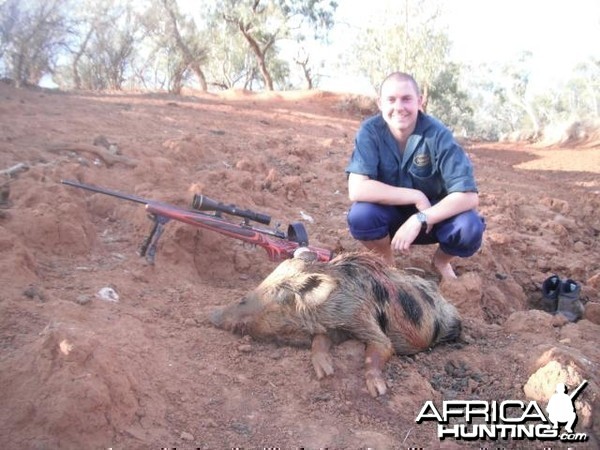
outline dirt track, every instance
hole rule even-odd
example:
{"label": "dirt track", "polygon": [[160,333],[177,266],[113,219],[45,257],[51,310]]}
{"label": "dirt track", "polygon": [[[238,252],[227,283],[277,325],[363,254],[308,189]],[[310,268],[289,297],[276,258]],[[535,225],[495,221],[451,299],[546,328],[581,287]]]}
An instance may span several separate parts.
{"label": "dirt track", "polygon": [[[364,347],[351,340],[334,349],[336,375],[317,382],[307,348],[279,346],[238,337],[212,327],[206,318],[210,310],[235,300],[254,287],[274,268],[261,249],[246,248],[236,241],[180,223],[169,223],[153,267],[135,254],[150,226],[142,206],[60,185],[60,179],[74,179],[185,206],[195,192],[271,215],[284,225],[302,219],[301,211],[315,220],[305,222],[312,243],[339,251],[360,249],[347,233],[345,215],[348,205],[344,169],[352,148],[354,133],[362,116],[336,95],[323,93],[191,95],[178,98],[160,94],[75,94],[15,89],[0,83],[0,171],[24,162],[30,167],[6,182],[0,206],[0,349],[0,440],[6,448],[253,448],[363,448],[440,447],[434,425],[414,423],[423,402],[461,399],[538,401],[544,407],[558,380],[574,387],[586,378],[590,382],[576,403],[579,420],[576,431],[586,432],[590,441],[576,448],[597,448],[600,435],[600,338],[600,144],[589,145],[584,149],[535,149],[513,144],[465,144],[474,162],[481,195],[481,210],[488,223],[483,249],[473,258],[456,262],[459,280],[440,286],[447,297],[460,309],[465,327],[462,341],[410,357],[394,357],[387,368],[388,395],[374,400],[367,394],[362,371]],[[541,282],[552,273],[581,282],[586,319],[570,325],[539,310]],[[438,280],[429,264],[433,248],[415,248],[408,258],[397,257],[397,265]],[[460,442],[445,441],[444,448],[492,446],[529,449],[528,441]],[[92,143],[101,135],[120,149],[118,156]],[[102,300],[96,293],[109,286],[119,295],[118,303]]]}

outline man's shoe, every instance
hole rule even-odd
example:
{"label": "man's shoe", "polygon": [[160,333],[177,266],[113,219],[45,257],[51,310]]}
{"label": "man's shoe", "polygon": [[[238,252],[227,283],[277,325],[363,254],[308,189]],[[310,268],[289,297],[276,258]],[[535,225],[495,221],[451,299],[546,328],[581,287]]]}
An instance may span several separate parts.
{"label": "man's shoe", "polygon": [[572,279],[567,279],[560,284],[560,291],[558,295],[557,313],[564,315],[570,322],[575,322],[581,318],[585,309],[579,297],[581,289],[580,285]]}
{"label": "man's shoe", "polygon": [[556,313],[558,305],[558,299],[559,293],[561,286],[561,282],[560,278],[556,275],[552,275],[543,282],[542,287],[542,299],[541,306],[543,310],[552,314]]}

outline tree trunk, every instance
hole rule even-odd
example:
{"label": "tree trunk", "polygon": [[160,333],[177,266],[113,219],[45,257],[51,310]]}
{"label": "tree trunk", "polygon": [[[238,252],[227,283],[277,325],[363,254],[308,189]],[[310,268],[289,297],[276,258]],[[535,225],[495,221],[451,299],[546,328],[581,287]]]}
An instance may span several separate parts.
{"label": "tree trunk", "polygon": [[170,18],[177,47],[183,54],[186,65],[189,66],[197,77],[203,92],[208,90],[206,79],[201,69],[199,64],[193,56],[182,38],[177,25],[177,20],[174,12],[168,5],[166,1],[162,1]]}
{"label": "tree trunk", "polygon": [[169,91],[171,93],[178,95],[181,93],[182,88],[183,72],[181,71],[177,71],[173,76],[170,82]]}
{"label": "tree trunk", "polygon": [[78,70],[78,66],[79,62],[85,51],[88,42],[94,30],[94,26],[92,26],[88,32],[81,46],[76,54],[75,54],[72,65],[72,70],[75,87],[77,90],[81,89],[81,81],[80,76]]}
{"label": "tree trunk", "polygon": [[304,76],[307,83],[307,88],[308,90],[312,90],[314,86],[313,85],[313,80],[310,68],[308,66],[309,58],[307,57],[303,60],[298,60],[298,58],[295,62],[299,65],[300,65],[303,71]]}
{"label": "tree trunk", "polygon": [[199,64],[195,63],[194,63],[190,65],[190,66],[192,70],[195,74],[199,81],[201,88],[202,92],[207,92],[208,88],[206,78],[201,69]]}
{"label": "tree trunk", "polygon": [[270,91],[274,91],[273,81],[271,76],[266,66],[265,57],[265,52],[261,51],[261,50],[258,44],[254,39],[245,29],[242,23],[240,21],[238,24],[240,30],[245,38],[249,44],[252,50],[256,56],[258,61],[259,70],[263,78],[265,83],[265,87]]}

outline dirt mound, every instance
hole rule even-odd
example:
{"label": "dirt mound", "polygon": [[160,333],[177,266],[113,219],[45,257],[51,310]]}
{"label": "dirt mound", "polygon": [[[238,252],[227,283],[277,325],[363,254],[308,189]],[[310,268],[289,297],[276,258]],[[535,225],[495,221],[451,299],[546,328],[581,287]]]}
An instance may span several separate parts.
{"label": "dirt mound", "polygon": [[600,120],[578,120],[576,121],[567,121],[553,126],[549,126],[545,129],[539,146],[546,147],[559,147],[566,148],[572,147],[585,148],[600,148]]}
{"label": "dirt mound", "polygon": [[[386,369],[389,394],[376,400],[368,396],[362,372],[364,348],[353,340],[334,348],[336,375],[319,382],[312,371],[308,349],[252,341],[213,328],[206,319],[212,309],[234,301],[256,286],[275,266],[262,250],[180,222],[170,222],[161,238],[155,266],[135,254],[151,226],[141,205],[65,186],[59,180],[72,179],[186,207],[195,193],[273,216],[272,226],[298,221],[306,225],[312,244],[340,251],[360,250],[348,234],[345,215],[348,208],[344,170],[352,149],[355,130],[366,111],[361,107],[347,107],[347,96],[318,92],[173,96],[122,92],[107,94],[20,90],[0,83],[0,170],[23,165],[0,180],[0,280],[3,289],[0,299],[1,387],[0,436],[7,447],[37,448],[260,447],[350,448],[441,447],[433,425],[414,423],[424,402],[462,399],[539,401],[544,407],[559,380],[573,387],[587,379],[589,384],[575,403],[580,418],[577,428],[590,438],[581,448],[597,448],[599,399],[600,217],[600,199],[595,156],[590,153],[539,168],[526,165],[539,158],[535,149],[507,145],[468,145],[481,191],[481,210],[488,224],[483,249],[471,259],[456,261],[457,281],[441,283],[442,293],[457,306],[465,322],[462,340],[410,357],[394,357]],[[571,324],[540,310],[540,283],[553,273],[579,281],[586,310],[584,320]],[[420,247],[396,261],[398,266],[439,281],[430,264],[433,248]],[[523,441],[507,440],[501,446],[522,449]],[[472,442],[455,442],[457,447],[471,447]]]}

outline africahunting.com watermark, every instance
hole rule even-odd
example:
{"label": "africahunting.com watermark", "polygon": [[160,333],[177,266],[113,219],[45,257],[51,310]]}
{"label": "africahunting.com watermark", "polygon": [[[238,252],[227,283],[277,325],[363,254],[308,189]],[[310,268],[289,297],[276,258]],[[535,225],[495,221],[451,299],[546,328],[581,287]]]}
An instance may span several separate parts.
{"label": "africahunting.com watermark", "polygon": [[465,440],[496,440],[500,439],[529,440],[558,440],[566,442],[584,442],[588,440],[587,433],[575,432],[574,428],[578,418],[573,401],[586,385],[588,380],[584,380],[571,394],[567,394],[566,384],[558,383],[555,392],[551,397],[544,411],[536,401],[525,402],[518,400],[493,401],[475,400],[454,400],[444,401],[439,409],[432,401],[426,401],[416,419],[416,423],[437,422],[437,435],[440,440],[448,439]]}

